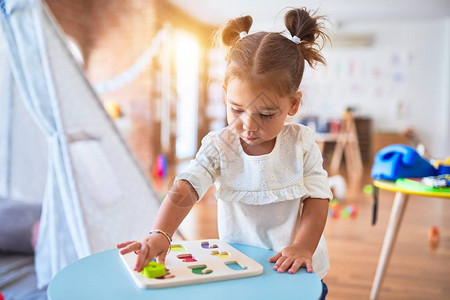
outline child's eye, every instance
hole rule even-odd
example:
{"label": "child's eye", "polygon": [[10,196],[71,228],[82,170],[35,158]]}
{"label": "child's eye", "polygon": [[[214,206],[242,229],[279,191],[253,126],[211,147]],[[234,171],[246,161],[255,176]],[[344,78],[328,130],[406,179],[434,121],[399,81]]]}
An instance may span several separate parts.
{"label": "child's eye", "polygon": [[231,106],[231,110],[235,113],[241,113],[244,111],[237,109],[236,109],[232,107]]}
{"label": "child's eye", "polygon": [[260,114],[260,117],[264,119],[270,119],[274,118],[275,114]]}

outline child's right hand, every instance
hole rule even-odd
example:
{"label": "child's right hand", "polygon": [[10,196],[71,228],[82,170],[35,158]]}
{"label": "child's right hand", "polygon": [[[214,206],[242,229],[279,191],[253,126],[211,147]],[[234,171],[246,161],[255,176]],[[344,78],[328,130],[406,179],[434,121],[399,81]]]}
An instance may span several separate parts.
{"label": "child's right hand", "polygon": [[151,261],[156,257],[158,263],[164,264],[165,258],[167,253],[170,246],[169,241],[163,235],[159,234],[152,234],[146,236],[140,242],[134,241],[130,241],[122,243],[117,244],[117,248],[121,249],[120,252],[122,254],[126,254],[131,252],[135,252],[137,254],[137,258],[134,270],[140,273],[144,267]]}

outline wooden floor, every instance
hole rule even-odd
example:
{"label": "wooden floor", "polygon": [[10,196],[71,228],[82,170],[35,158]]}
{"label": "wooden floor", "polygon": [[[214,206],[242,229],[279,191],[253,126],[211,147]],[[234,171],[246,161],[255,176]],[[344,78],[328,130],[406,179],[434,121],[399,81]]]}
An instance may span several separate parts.
{"label": "wooden floor", "polygon": [[[406,210],[380,294],[379,299],[404,299],[412,300],[435,299],[450,299],[450,200],[411,196]],[[331,269],[325,280],[329,288],[328,300],[369,299],[370,292],[394,196],[391,192],[381,191],[379,208],[378,221],[375,226],[371,226],[372,197],[363,193],[363,185],[370,183],[369,171],[365,169],[365,174],[362,184],[350,190],[347,194],[346,199],[342,199],[342,205],[355,204],[358,208],[358,216],[354,219],[332,218],[328,219],[325,231],[330,259]],[[216,203],[211,194],[197,204],[183,223],[180,229],[187,239],[217,238],[216,211]],[[434,250],[430,249],[428,239],[428,230],[434,225],[438,226],[440,233],[440,242],[438,248]]]}

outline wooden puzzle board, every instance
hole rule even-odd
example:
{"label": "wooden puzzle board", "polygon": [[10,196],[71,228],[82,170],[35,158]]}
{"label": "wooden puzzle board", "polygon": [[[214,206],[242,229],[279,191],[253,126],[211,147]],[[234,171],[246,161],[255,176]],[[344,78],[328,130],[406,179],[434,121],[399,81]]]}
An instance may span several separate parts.
{"label": "wooden puzzle board", "polygon": [[148,278],[141,274],[133,270],[137,256],[134,252],[120,256],[129,273],[139,288],[162,288],[201,283],[232,279],[256,276],[263,273],[263,267],[258,263],[225,242],[215,239],[208,240],[186,241],[172,242],[172,251],[166,256],[165,266],[167,271],[165,276],[158,278]]}

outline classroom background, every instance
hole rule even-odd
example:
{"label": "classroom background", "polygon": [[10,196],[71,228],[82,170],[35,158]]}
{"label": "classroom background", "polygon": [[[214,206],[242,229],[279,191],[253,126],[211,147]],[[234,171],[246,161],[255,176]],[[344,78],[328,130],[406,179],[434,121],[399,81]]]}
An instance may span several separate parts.
{"label": "classroom background", "polygon": [[[431,158],[444,159],[450,155],[450,2],[445,0],[415,1],[400,0],[394,1],[326,1],[269,1],[235,0],[231,1],[141,0],[126,1],[112,0],[45,0],[45,4],[60,28],[70,51],[117,130],[149,180],[157,199],[162,199],[170,186],[177,171],[193,157],[207,132],[226,126],[221,80],[225,70],[224,51],[214,43],[214,32],[230,18],[250,14],[255,20],[250,32],[259,30],[284,31],[283,18],[286,7],[304,6],[328,17],[327,27],[332,44],[325,44],[323,52],[328,64],[315,69],[307,68],[300,89],[304,94],[301,110],[291,121],[306,124],[316,130],[335,197],[325,231],[331,262],[331,270],[326,280],[330,290],[329,299],[368,299],[394,197],[393,193],[381,190],[377,225],[372,225],[372,190],[370,172],[375,154],[385,146],[398,143],[419,147]],[[447,299],[450,292],[450,202],[443,199],[414,196],[406,211],[379,299]],[[178,233],[178,238],[193,239],[217,238],[214,191],[212,187],[183,223]],[[45,176],[34,176],[29,190],[9,190],[14,197],[28,203],[41,203],[45,185]],[[351,143],[343,148],[352,155],[335,156],[340,138],[351,135]],[[5,44],[0,37],[0,70],[8,69]],[[11,83],[8,72],[0,72],[0,90],[7,90]],[[8,117],[5,102],[1,102],[0,128],[5,128]],[[85,177],[83,182],[99,189],[103,183],[99,178]],[[440,236],[438,244],[431,245],[429,235],[432,228],[438,229]],[[123,200],[124,193],[113,190],[101,192],[105,200],[112,195]],[[0,176],[0,197],[4,198],[8,179]],[[351,127],[342,125],[350,114]],[[6,149],[0,148],[1,157],[6,157]],[[93,161],[85,160],[85,167]]]}

